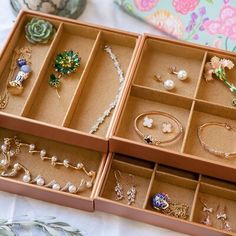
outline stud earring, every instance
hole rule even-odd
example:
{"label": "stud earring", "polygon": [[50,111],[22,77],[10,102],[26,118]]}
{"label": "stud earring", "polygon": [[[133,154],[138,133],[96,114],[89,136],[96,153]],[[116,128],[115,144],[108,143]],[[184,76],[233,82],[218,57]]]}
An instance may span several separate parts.
{"label": "stud earring", "polygon": [[188,77],[187,71],[183,70],[181,70],[177,71],[176,67],[174,66],[169,68],[170,74],[174,74],[176,75],[178,79],[182,81],[187,79]]}
{"label": "stud earring", "polygon": [[201,224],[209,226],[212,226],[211,215],[213,212],[213,208],[209,208],[206,204],[205,202],[204,202],[200,199],[201,204],[202,202],[203,208],[202,210],[204,214],[203,213],[203,217],[201,221],[200,222]]}
{"label": "stud earring", "polygon": [[116,201],[120,201],[120,200],[124,199],[124,193],[122,184],[119,182],[119,179],[117,175],[118,173],[121,179],[121,175],[120,171],[116,170],[115,169],[114,174],[116,181],[115,191],[116,195]]}
{"label": "stud earring", "polygon": [[163,122],[162,125],[162,132],[165,133],[171,133],[173,130],[173,126],[170,122],[166,121],[168,122]]}
{"label": "stud earring", "polygon": [[228,221],[227,220],[226,207],[225,205],[222,211],[220,211],[220,207],[218,204],[217,210],[218,214],[217,212],[216,218],[221,221],[222,225],[222,230],[229,231],[233,230],[232,229],[231,226],[230,226]]}
{"label": "stud earring", "polygon": [[130,174],[129,173],[129,177],[133,178],[132,179],[132,184],[128,191],[127,192],[128,201],[128,205],[132,205],[132,203],[135,203],[136,195],[137,193],[134,182],[134,175]]}
{"label": "stud earring", "polygon": [[146,116],[145,118],[144,116],[143,125],[144,127],[151,128],[153,124],[153,119],[149,118]]}
{"label": "stud earring", "polygon": [[154,75],[154,81],[155,79],[158,83],[159,82],[163,83],[164,88],[169,91],[174,89],[175,88],[175,84],[173,80],[169,79],[164,81],[162,80],[160,75],[159,74],[155,74],[157,75]]}

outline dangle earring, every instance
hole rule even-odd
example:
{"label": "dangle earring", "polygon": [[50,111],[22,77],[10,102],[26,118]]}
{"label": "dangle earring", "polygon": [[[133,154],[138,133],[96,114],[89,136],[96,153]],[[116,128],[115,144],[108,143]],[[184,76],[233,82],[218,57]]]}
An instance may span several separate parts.
{"label": "dangle earring", "polygon": [[157,81],[158,82],[164,83],[163,84],[164,88],[169,91],[174,89],[175,88],[175,84],[173,80],[169,79],[164,81],[162,80],[160,75],[159,74],[155,74],[157,75],[154,75],[153,79]]}
{"label": "dangle earring", "polygon": [[203,208],[202,210],[204,213],[202,220],[201,219],[200,223],[208,226],[212,226],[211,216],[210,216],[213,212],[213,208],[209,208],[205,202],[204,202],[200,199],[201,204],[202,202]]}
{"label": "dangle earring", "polygon": [[122,184],[119,182],[119,179],[117,175],[118,173],[121,179],[121,174],[119,170],[115,170],[114,173],[114,174],[116,181],[115,191],[116,195],[116,201],[120,201],[120,200],[124,199],[124,193]]}
{"label": "dangle earring", "polygon": [[176,75],[178,79],[182,81],[187,79],[188,77],[187,71],[183,70],[179,70],[179,72],[176,68],[176,66],[173,66],[169,68],[169,72],[170,74],[174,74]]}
{"label": "dangle earring", "polygon": [[137,192],[134,182],[134,175],[130,174],[129,173],[129,177],[133,178],[132,179],[132,183],[131,186],[127,192],[128,201],[128,205],[132,205],[132,203],[135,203],[136,196]]}
{"label": "dangle earring", "polygon": [[218,205],[217,210],[218,214],[217,212],[216,218],[221,221],[222,225],[222,230],[229,231],[233,230],[232,229],[232,227],[230,226],[228,221],[227,220],[228,216],[227,218],[226,210],[226,206],[225,205],[222,211],[220,211],[220,205]]}

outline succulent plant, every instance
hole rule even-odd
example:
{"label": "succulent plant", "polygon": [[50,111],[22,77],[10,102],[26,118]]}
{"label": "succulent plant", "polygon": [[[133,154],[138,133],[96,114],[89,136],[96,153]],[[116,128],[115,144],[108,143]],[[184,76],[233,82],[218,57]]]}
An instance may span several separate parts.
{"label": "succulent plant", "polygon": [[40,18],[32,18],[32,20],[26,24],[25,28],[26,38],[30,43],[35,44],[39,43],[44,44],[48,43],[48,42],[53,36],[55,32],[55,27],[49,22]]}

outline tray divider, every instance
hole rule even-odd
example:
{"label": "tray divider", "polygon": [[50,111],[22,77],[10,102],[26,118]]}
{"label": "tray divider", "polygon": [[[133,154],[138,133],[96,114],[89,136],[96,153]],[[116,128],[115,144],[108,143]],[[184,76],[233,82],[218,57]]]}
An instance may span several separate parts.
{"label": "tray divider", "polygon": [[158,164],[156,163],[154,168],[153,171],[150,181],[146,196],[145,201],[144,199],[143,207],[141,208],[146,209],[146,207],[148,203],[150,197],[150,193],[152,188],[153,183],[155,179],[157,168]]}
{"label": "tray divider", "polygon": [[198,183],[196,187],[194,196],[193,200],[190,214],[189,219],[190,222],[194,221],[193,220],[194,215],[197,202],[197,200],[199,192],[201,180],[201,175],[199,175],[199,178]]}
{"label": "tray divider", "polygon": [[27,116],[28,113],[32,105],[34,99],[40,86],[41,82],[44,78],[44,76],[43,76],[50,63],[51,58],[59,42],[63,31],[64,23],[60,23],[56,34],[54,38],[46,55],[45,54],[45,59],[41,67],[40,72],[37,79],[36,79],[31,91],[21,111],[20,116]]}
{"label": "tray divider", "polygon": [[188,136],[192,121],[194,111],[195,105],[196,102],[194,101],[193,100],[192,105],[189,115],[188,121],[186,127],[185,134],[184,132],[184,137],[182,143],[181,151],[179,152],[183,153],[184,152],[187,141]]}
{"label": "tray divider", "polygon": [[88,59],[83,72],[81,76],[81,78],[78,84],[74,94],[72,98],[71,102],[65,116],[61,126],[66,127],[68,127],[72,118],[74,112],[78,103],[79,98],[82,92],[82,90],[86,82],[87,77],[97,53],[98,49],[101,44],[102,31],[99,31],[99,32],[96,38],[95,42],[91,51]]}
{"label": "tray divider", "polygon": [[194,96],[194,98],[196,98],[200,87],[202,77],[204,72],[204,68],[208,54],[207,50],[206,52],[205,50],[204,56],[203,58],[201,67],[198,80],[195,91]]}

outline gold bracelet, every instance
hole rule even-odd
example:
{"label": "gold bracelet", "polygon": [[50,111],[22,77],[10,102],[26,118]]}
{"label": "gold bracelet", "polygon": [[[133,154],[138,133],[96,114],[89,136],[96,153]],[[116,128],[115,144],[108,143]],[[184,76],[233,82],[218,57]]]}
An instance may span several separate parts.
{"label": "gold bracelet", "polygon": [[[11,138],[4,138],[4,142],[1,146],[0,171],[0,176],[5,177],[13,177],[17,176],[22,170],[24,174],[22,179],[24,183],[28,183],[35,184],[39,186],[43,186],[55,190],[68,192],[73,194],[85,191],[87,189],[92,188],[94,182],[96,177],[96,171],[89,171],[85,168],[84,164],[79,162],[76,166],[72,164],[66,159],[61,161],[55,156],[48,156],[45,149],[37,150],[35,144],[31,144],[25,143],[20,140],[16,137]],[[39,159],[43,161],[49,161],[51,166],[55,167],[58,166],[63,166],[66,168],[84,172],[84,173],[90,180],[81,179],[79,186],[77,186],[70,182],[68,182],[62,187],[55,179],[46,184],[45,178],[39,174],[34,179],[30,172],[25,166],[18,162],[13,164],[11,159],[22,151],[22,148],[26,148],[28,153],[33,154],[31,155],[37,154]]]}
{"label": "gold bracelet", "polygon": [[197,132],[200,143],[203,148],[210,153],[216,156],[227,158],[233,157],[236,156],[236,152],[225,152],[218,150],[215,149],[207,144],[206,143],[203,139],[202,133],[203,129],[209,126],[218,126],[226,128],[229,132],[230,131],[236,132],[236,128],[233,127],[226,123],[214,122],[207,122],[198,127],[198,132]]}
{"label": "gold bracelet", "polygon": [[[171,114],[159,111],[149,111],[151,112],[146,112],[139,115],[135,118],[134,123],[134,128],[138,135],[143,139],[145,143],[152,145],[156,145],[158,146],[162,144],[166,144],[174,141],[178,139],[183,133],[183,127],[181,123],[178,119],[171,115]],[[166,140],[160,140],[157,138],[149,134],[143,134],[139,129],[137,125],[139,120],[144,117],[146,118],[149,115],[155,115],[162,116],[166,117],[170,119],[176,124],[178,128],[178,132],[177,133],[173,138]]]}

